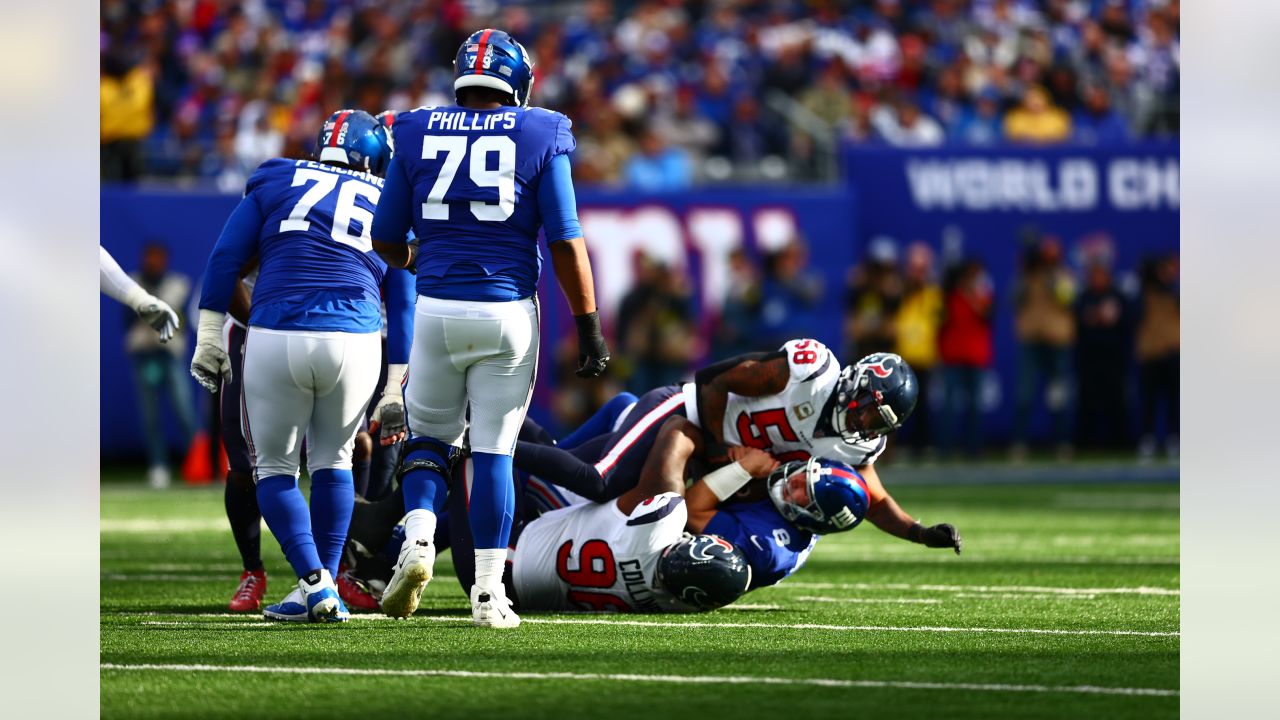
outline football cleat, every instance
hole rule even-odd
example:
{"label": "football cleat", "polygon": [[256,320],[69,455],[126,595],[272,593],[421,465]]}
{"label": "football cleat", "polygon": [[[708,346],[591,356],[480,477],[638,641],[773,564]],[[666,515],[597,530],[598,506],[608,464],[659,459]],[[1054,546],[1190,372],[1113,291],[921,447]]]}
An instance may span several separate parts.
{"label": "football cleat", "polygon": [[511,601],[505,596],[505,588],[500,585],[496,588],[483,590],[478,586],[472,585],[470,596],[472,602],[473,622],[477,627],[508,628],[515,628],[519,626],[521,621],[519,616],[513,610]]}
{"label": "football cleat", "polygon": [[270,620],[286,622],[309,622],[307,610],[306,599],[301,587],[294,587],[286,597],[280,602],[266,607],[263,612],[264,618]]}
{"label": "football cleat", "polygon": [[351,570],[340,568],[340,573],[336,580],[339,595],[345,604],[360,610],[379,610],[379,601],[372,588],[353,574]]}
{"label": "football cleat", "polygon": [[259,567],[256,571],[244,571],[240,577],[240,583],[229,604],[229,609],[238,612],[255,611],[261,609],[267,586],[267,580],[265,569]]}
{"label": "football cleat", "polygon": [[382,595],[381,606],[384,613],[392,617],[403,618],[408,617],[416,611],[423,591],[432,578],[435,555],[434,545],[430,541],[420,540],[415,543],[405,545],[401,552],[392,577]]}
{"label": "football cleat", "polygon": [[348,620],[350,616],[339,595],[337,588],[327,570],[321,569],[318,581],[313,584],[304,579],[299,579],[299,586],[305,597],[309,620],[313,622],[342,622]]}

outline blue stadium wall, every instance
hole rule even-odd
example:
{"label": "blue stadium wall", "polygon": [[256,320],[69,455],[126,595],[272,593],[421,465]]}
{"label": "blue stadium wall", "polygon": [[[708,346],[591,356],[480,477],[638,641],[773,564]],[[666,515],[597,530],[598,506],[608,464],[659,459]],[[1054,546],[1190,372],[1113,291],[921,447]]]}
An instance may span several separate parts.
{"label": "blue stadium wall", "polygon": [[[1179,248],[1178,149],[1175,143],[1111,149],[946,150],[847,149],[844,159],[844,181],[839,187],[816,189],[761,187],[701,189],[675,194],[646,194],[583,189],[579,194],[580,213],[593,258],[602,309],[611,312],[630,285],[632,255],[640,250],[691,276],[705,331],[714,324],[716,307],[727,288],[727,253],[738,246],[757,256],[799,235],[809,244],[811,265],[827,289],[820,309],[794,334],[813,335],[834,348],[841,347],[844,276],[869,240],[884,234],[904,245],[922,239],[940,252],[979,257],[988,267],[1001,303],[996,330],[996,366],[987,398],[992,407],[986,437],[997,442],[1009,436],[1016,365],[1010,293],[1024,238],[1031,230],[1060,238],[1069,252],[1080,240],[1103,232],[1114,241],[1118,270],[1132,269],[1146,256]],[[205,259],[237,197],[213,193],[104,187],[101,194],[102,243],[128,271],[138,266],[142,245],[158,241],[170,247],[171,267],[199,281]],[[101,445],[104,458],[139,457],[142,447],[132,377],[122,343],[128,312],[104,297],[101,308]],[[544,358],[551,357],[548,340],[569,332],[568,311],[547,271],[543,283]],[[533,416],[546,419],[549,402],[549,362],[542,363]],[[209,396],[192,382],[192,389],[207,417]],[[166,416],[172,445],[179,443],[176,425]],[[1046,418],[1036,417],[1032,434],[1044,429]]]}

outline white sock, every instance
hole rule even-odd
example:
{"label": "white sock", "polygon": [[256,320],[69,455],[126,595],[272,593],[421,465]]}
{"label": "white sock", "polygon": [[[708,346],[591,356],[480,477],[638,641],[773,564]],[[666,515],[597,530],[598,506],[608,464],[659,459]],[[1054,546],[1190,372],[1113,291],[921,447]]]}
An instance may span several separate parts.
{"label": "white sock", "polygon": [[475,558],[475,585],[483,591],[490,591],[501,586],[507,553],[506,549],[478,549],[474,550]]}
{"label": "white sock", "polygon": [[411,544],[423,539],[429,543],[433,542],[437,524],[436,515],[431,511],[423,509],[416,509],[409,512],[404,521],[405,528],[406,542]]}

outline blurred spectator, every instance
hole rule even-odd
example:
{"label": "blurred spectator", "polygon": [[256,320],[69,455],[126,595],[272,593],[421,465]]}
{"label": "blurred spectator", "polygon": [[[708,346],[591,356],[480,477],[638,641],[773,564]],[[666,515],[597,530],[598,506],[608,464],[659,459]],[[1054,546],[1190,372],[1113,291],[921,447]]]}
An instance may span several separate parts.
{"label": "blurred spectator", "polygon": [[100,168],[102,182],[118,181],[133,182],[144,173],[142,142],[153,129],[153,114],[154,81],[152,70],[143,64],[132,63],[122,54],[105,54],[101,60],[100,79]]}
{"label": "blurred spectator", "polygon": [[623,176],[628,187],[645,191],[670,191],[679,190],[689,187],[693,180],[693,167],[688,156],[683,150],[667,146],[661,137],[651,128],[646,128],[641,136],[639,150],[626,163],[623,169]]}
{"label": "blurred spectator", "polygon": [[268,159],[281,157],[284,145],[284,135],[270,125],[269,107],[264,101],[256,100],[246,105],[241,111],[238,128],[235,139],[235,154],[242,168],[250,172]]}
{"label": "blurred spectator", "polygon": [[611,185],[621,184],[623,177],[623,169],[635,151],[635,145],[621,128],[621,119],[617,112],[606,105],[599,108],[589,130],[580,136],[577,151],[574,155],[575,165],[575,178],[583,181]]}
{"label": "blurred spectator", "polygon": [[1080,447],[1113,449],[1130,445],[1129,363],[1132,347],[1132,324],[1128,301],[1114,281],[1109,256],[1088,258],[1085,269],[1085,285],[1075,307],[1078,336],[1076,351],[1077,406],[1076,439]]}
{"label": "blurred spectator", "polygon": [[1046,144],[1062,142],[1071,137],[1071,119],[1062,109],[1052,104],[1051,98],[1043,87],[1033,85],[1025,90],[1020,105],[1007,114],[1004,121],[1005,137],[1012,142],[1034,144]]}
{"label": "blurred spectator", "polygon": [[1078,143],[1087,145],[1118,144],[1130,140],[1131,134],[1128,125],[1122,116],[1111,107],[1110,95],[1103,85],[1096,83],[1090,83],[1085,86],[1083,94],[1083,107],[1073,116],[1073,136]]}
{"label": "blurred spectator", "polygon": [[932,449],[932,389],[934,385],[934,370],[938,364],[938,342],[943,313],[943,294],[935,275],[933,252],[927,244],[917,241],[908,248],[903,277],[902,297],[894,321],[897,342],[894,349],[914,370],[918,380],[920,392],[917,407],[900,432],[899,448],[910,447],[917,455],[928,454]]}
{"label": "blurred spectator", "polygon": [[759,273],[754,263],[742,247],[733,250],[729,257],[729,277],[727,291],[716,328],[714,359],[719,360],[758,350],[771,349],[761,346],[756,327],[760,316],[762,292]]}
{"label": "blurred spectator", "polygon": [[999,94],[994,88],[987,87],[978,93],[973,108],[962,112],[951,134],[953,141],[966,145],[981,146],[995,145],[1001,141],[1003,136]]}
{"label": "blurred spectator", "polygon": [[922,113],[917,103],[909,98],[903,98],[897,101],[893,110],[882,106],[872,117],[872,124],[881,137],[889,144],[900,147],[930,147],[942,144],[945,138],[942,126],[935,120]]}
{"label": "blurred spectator", "polygon": [[634,258],[634,284],[622,300],[617,314],[616,329],[618,354],[623,356],[630,369],[626,389],[638,395],[660,386],[682,381],[691,361],[701,353],[696,331],[692,296],[685,273],[675,271],[639,251]]}
{"label": "blurred spectator", "polygon": [[713,122],[699,114],[694,89],[687,87],[683,87],[677,91],[673,110],[659,116],[654,122],[654,130],[666,144],[683,150],[696,167],[719,142],[719,130]]}
{"label": "blurred spectator", "polygon": [[902,280],[897,267],[899,255],[896,241],[886,236],[880,236],[872,239],[868,246],[866,260],[849,272],[845,303],[845,335],[850,344],[844,355],[849,363],[869,354],[879,352],[894,352],[897,344],[894,322],[902,297]]}
{"label": "blurred spectator", "polygon": [[994,355],[992,335],[993,287],[981,262],[968,259],[949,269],[944,287],[944,319],[939,332],[939,356],[942,366],[946,410],[939,445],[943,457],[951,457],[963,432],[967,455],[976,460],[982,452],[982,400],[981,393],[984,376],[992,364]]}
{"label": "blurred spectator", "polygon": [[1136,349],[1142,398],[1140,453],[1142,459],[1151,459],[1157,451],[1157,434],[1161,404],[1164,412],[1164,448],[1169,457],[1176,459],[1179,451],[1180,313],[1178,283],[1178,259],[1176,254],[1144,262],[1142,270],[1141,315],[1137,330]]}
{"label": "blurred spectator", "polygon": [[[161,344],[153,328],[130,311],[124,345],[134,368],[135,383],[149,463],[148,482],[154,488],[165,488],[170,484],[169,453],[160,418],[160,395],[166,394],[183,433],[183,451],[188,448],[197,430],[190,380],[187,372],[186,319],[181,320],[182,330],[167,343]],[[152,243],[144,247],[141,270],[131,275],[144,289],[167,303],[181,315],[191,291],[190,278],[168,269],[168,252],[163,245]]]}
{"label": "blurred spectator", "polygon": [[824,289],[822,278],[808,267],[809,259],[807,246],[801,238],[795,238],[765,258],[765,278],[763,283],[759,329],[762,344],[769,348],[777,348],[790,339],[815,336],[819,328],[818,310]]}
{"label": "blurred spectator", "polygon": [[1071,452],[1069,437],[1070,390],[1070,361],[1075,339],[1075,318],[1073,312],[1076,290],[1075,280],[1063,262],[1061,245],[1055,237],[1031,237],[1014,290],[1015,332],[1019,347],[1015,416],[1011,459],[1025,460],[1031,412],[1043,385],[1044,404],[1051,416],[1052,435],[1061,459],[1067,459]]}

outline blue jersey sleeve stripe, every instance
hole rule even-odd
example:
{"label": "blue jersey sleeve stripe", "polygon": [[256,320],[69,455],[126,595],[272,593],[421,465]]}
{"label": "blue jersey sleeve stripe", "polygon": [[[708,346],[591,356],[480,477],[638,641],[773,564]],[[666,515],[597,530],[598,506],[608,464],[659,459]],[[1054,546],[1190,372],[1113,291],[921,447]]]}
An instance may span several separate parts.
{"label": "blue jersey sleeve stripe", "polygon": [[227,312],[242,266],[257,253],[259,237],[264,220],[262,212],[254,194],[250,193],[243,198],[227,221],[207,263],[199,307],[220,312]]}
{"label": "blue jersey sleeve stripe", "polygon": [[399,156],[392,157],[374,216],[371,231],[372,238],[382,242],[395,243],[406,243],[412,217],[412,189]]}
{"label": "blue jersey sleeve stripe", "polygon": [[383,285],[383,293],[387,316],[387,362],[391,364],[408,364],[412,340],[416,295],[414,278],[407,270],[388,268]]}
{"label": "blue jersey sleeve stripe", "polygon": [[561,154],[552,158],[541,174],[537,197],[544,233],[548,243],[579,238],[584,235],[577,214],[576,197],[572,181],[571,165],[567,155]]}

